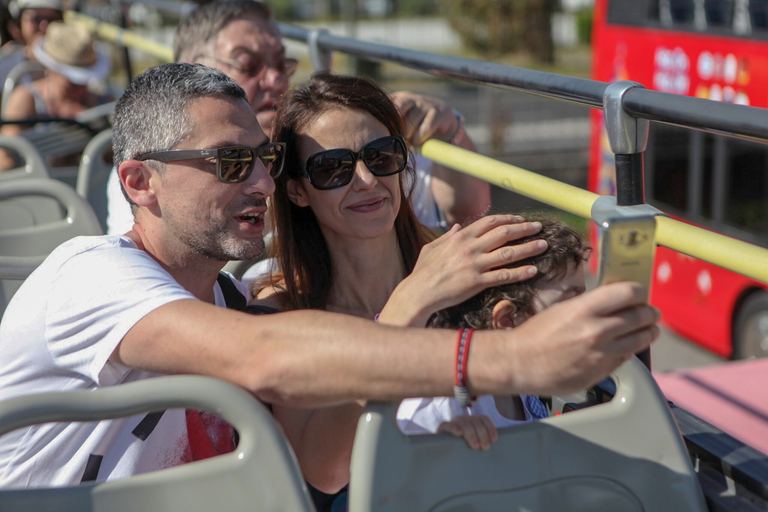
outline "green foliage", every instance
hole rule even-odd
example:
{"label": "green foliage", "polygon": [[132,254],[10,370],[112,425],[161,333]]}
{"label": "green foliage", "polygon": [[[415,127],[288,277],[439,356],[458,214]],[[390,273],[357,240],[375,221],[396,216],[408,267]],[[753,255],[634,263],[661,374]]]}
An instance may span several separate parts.
{"label": "green foliage", "polygon": [[280,21],[287,20],[291,20],[293,17],[293,0],[266,0],[265,3],[269,6],[273,13],[276,19]]}
{"label": "green foliage", "polygon": [[394,9],[394,15],[400,17],[430,16],[435,15],[438,11],[438,0],[393,0]]}
{"label": "green foliage", "polygon": [[445,14],[454,30],[458,33],[467,48],[485,54],[491,58],[519,51],[525,51],[541,62],[554,62],[554,50],[551,35],[551,16],[555,8],[555,0],[444,0],[443,5]]}
{"label": "green foliage", "polygon": [[593,19],[593,8],[580,9],[576,14],[576,18],[578,39],[581,44],[591,44],[591,38]]}

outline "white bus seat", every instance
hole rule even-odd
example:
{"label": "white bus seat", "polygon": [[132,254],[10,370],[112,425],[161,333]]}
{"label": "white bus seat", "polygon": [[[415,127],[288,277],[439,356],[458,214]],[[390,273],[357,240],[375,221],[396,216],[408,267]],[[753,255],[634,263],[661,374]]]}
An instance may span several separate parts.
{"label": "white bus seat", "polygon": [[223,270],[232,274],[237,280],[242,280],[243,274],[253,265],[262,259],[263,256],[256,257],[258,258],[247,260],[234,260],[230,261],[224,266]]}
{"label": "white bus seat", "polygon": [[92,207],[104,232],[107,232],[107,216],[108,212],[107,187],[111,170],[113,165],[111,156],[112,146],[112,130],[108,129],[95,136],[88,144],[83,152],[77,176],[76,190]]}
{"label": "white bus seat", "polygon": [[34,61],[25,60],[12,68],[9,72],[2,87],[2,102],[0,108],[0,112],[5,112],[11,93],[15,87],[22,83],[34,81],[45,76],[45,71],[42,65]]}
{"label": "white bus seat", "polygon": [[352,457],[349,510],[357,512],[417,510],[435,512],[461,511],[600,512],[635,512],[665,510],[706,511],[706,505],[687,451],[667,403],[650,374],[643,365],[633,358],[612,375],[617,387],[616,396],[609,402],[559,416],[500,430],[498,442],[487,452],[469,450],[463,439],[447,435],[405,436],[398,429],[395,419],[398,404],[370,404],[360,418]]}
{"label": "white bus seat", "polygon": [[103,232],[91,208],[71,187],[52,179],[25,179],[19,180],[0,181],[0,318],[12,296],[24,280],[45,258],[52,250],[65,241],[78,235],[97,235]]}
{"label": "white bus seat", "polygon": [[90,391],[47,393],[11,399],[0,403],[0,435],[25,426],[52,421],[93,421],[173,408],[183,408],[207,411],[218,415],[232,424],[239,433],[239,443],[234,452],[164,470],[112,481],[59,488],[0,490],[0,509],[4,512],[50,511],[73,512],[120,512],[153,511],[174,512],[205,511],[228,512],[310,512],[314,509],[295,457],[282,432],[266,408],[247,392],[235,386],[213,378],[194,376],[174,376],[157,378]]}
{"label": "white bus seat", "polygon": [[[83,123],[92,127],[101,123],[107,123],[111,126],[111,120],[117,101],[110,101],[95,106],[78,113],[75,118],[76,121]],[[122,94],[122,90],[115,88],[110,88],[110,92],[106,94],[109,97],[119,98]]]}
{"label": "white bus seat", "polygon": [[73,188],[76,188],[77,175],[79,168],[79,164],[61,164],[61,158],[80,158],[82,153],[92,139],[97,133],[87,125],[74,120],[63,120],[43,121],[39,122],[32,127],[20,133],[19,137],[27,139],[38,151],[44,160],[49,163],[50,172],[52,177],[69,185]]}
{"label": "white bus seat", "polygon": [[33,143],[24,137],[14,136],[0,136],[0,148],[4,149],[8,149],[20,156],[24,163],[22,166],[4,171],[0,171],[0,182],[7,180],[21,178],[31,178],[44,179],[50,177],[50,168],[46,161]]}
{"label": "white bus seat", "polygon": [[[265,256],[270,253],[270,248],[273,239],[271,231],[264,234],[264,241],[265,249],[261,255],[249,260],[233,260],[228,262],[223,269],[223,270],[232,274],[237,279],[243,281],[244,284],[249,284],[254,278],[263,276],[263,273],[258,273],[245,276],[248,280],[244,280],[244,274],[257,264],[266,265]],[[264,272],[270,267],[264,266],[260,270]],[[275,261],[274,266],[278,267]]]}

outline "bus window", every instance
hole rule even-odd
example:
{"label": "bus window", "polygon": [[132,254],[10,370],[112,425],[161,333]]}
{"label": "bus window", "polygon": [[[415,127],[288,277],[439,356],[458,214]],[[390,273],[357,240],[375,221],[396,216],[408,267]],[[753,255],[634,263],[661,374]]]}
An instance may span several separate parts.
{"label": "bus window", "polygon": [[608,23],[623,25],[645,25],[658,23],[659,19],[659,9],[658,4],[659,0],[613,0],[608,5]]}
{"label": "bus window", "polygon": [[768,0],[750,0],[749,5],[749,12],[752,29],[756,31],[764,31],[768,30]]}
{"label": "bus window", "polygon": [[733,0],[704,0],[704,7],[707,25],[710,27],[730,27],[733,15]]}
{"label": "bus window", "polygon": [[763,234],[768,231],[768,146],[734,139],[728,139],[726,145],[727,193],[725,198],[738,198],[738,200],[726,201],[724,221],[728,224],[752,233]]}
{"label": "bus window", "polygon": [[693,24],[695,8],[694,0],[669,0],[669,6],[672,20],[675,25],[688,25]]}
{"label": "bus window", "polygon": [[685,212],[688,207],[687,193],[688,189],[690,131],[682,128],[654,123],[651,123],[649,138],[649,150],[647,156],[647,164],[650,180],[648,194],[652,203],[663,203],[662,209],[670,209],[676,212]]}

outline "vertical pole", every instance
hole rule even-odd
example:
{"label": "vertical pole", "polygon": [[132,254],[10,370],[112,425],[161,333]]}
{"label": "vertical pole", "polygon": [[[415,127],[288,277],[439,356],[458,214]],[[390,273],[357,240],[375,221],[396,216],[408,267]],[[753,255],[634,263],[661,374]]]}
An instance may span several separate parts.
{"label": "vertical pole", "polygon": [[[112,0],[111,3],[113,8],[119,17],[119,26],[124,29],[128,28],[125,10],[129,7],[126,4],[125,6],[118,0]],[[132,65],[129,48],[127,46],[123,46],[122,51],[124,61],[128,85],[132,82],[133,78]]]}
{"label": "vertical pole", "polygon": [[694,218],[699,218],[702,214],[702,204],[704,180],[704,133],[696,131],[692,131],[688,134],[690,140],[688,160],[688,177],[686,202],[688,214]]}
{"label": "vertical pole", "polygon": [[726,212],[726,205],[728,197],[728,175],[727,166],[729,157],[727,139],[722,136],[716,136],[714,140],[713,177],[712,185],[711,189],[714,195],[712,209],[712,218],[716,224],[721,226],[725,222]]}
{"label": "vertical pole", "polygon": [[[644,152],[647,147],[649,124],[649,120],[633,118],[626,113],[623,108],[624,93],[634,88],[643,88],[641,84],[628,81],[621,81],[610,84],[606,89],[603,100],[606,126],[611,148],[615,155],[616,179],[616,202],[618,207],[641,205],[645,203],[644,160]],[[650,348],[636,355],[650,371],[651,368]]]}
{"label": "vertical pole", "polygon": [[314,29],[309,33],[307,41],[311,64],[314,72],[326,71],[330,71],[331,65],[331,56],[329,52],[321,48],[319,42],[320,36],[328,32],[326,29]]}
{"label": "vertical pole", "polygon": [[630,206],[643,204],[645,200],[644,165],[644,153],[619,154],[615,154],[617,206]]}

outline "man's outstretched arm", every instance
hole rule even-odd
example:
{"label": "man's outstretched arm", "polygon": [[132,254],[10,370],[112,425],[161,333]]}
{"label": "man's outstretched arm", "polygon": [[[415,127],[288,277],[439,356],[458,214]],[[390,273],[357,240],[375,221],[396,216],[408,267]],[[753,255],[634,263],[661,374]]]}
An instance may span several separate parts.
{"label": "man's outstretched arm", "polygon": [[[130,329],[110,359],[138,369],[168,374],[189,373],[218,377],[244,387],[264,401],[301,406],[319,405],[357,399],[389,400],[412,396],[452,395],[456,332],[446,330],[391,327],[344,315],[315,311],[297,311],[264,316],[253,316],[217,307],[197,300],[178,300],[150,312]],[[471,391],[477,394],[559,394],[585,388],[600,380],[638,351],[645,349],[658,335],[658,310],[647,305],[647,292],[638,284],[616,283],[549,308],[513,331],[477,331],[471,347],[468,378]]]}

